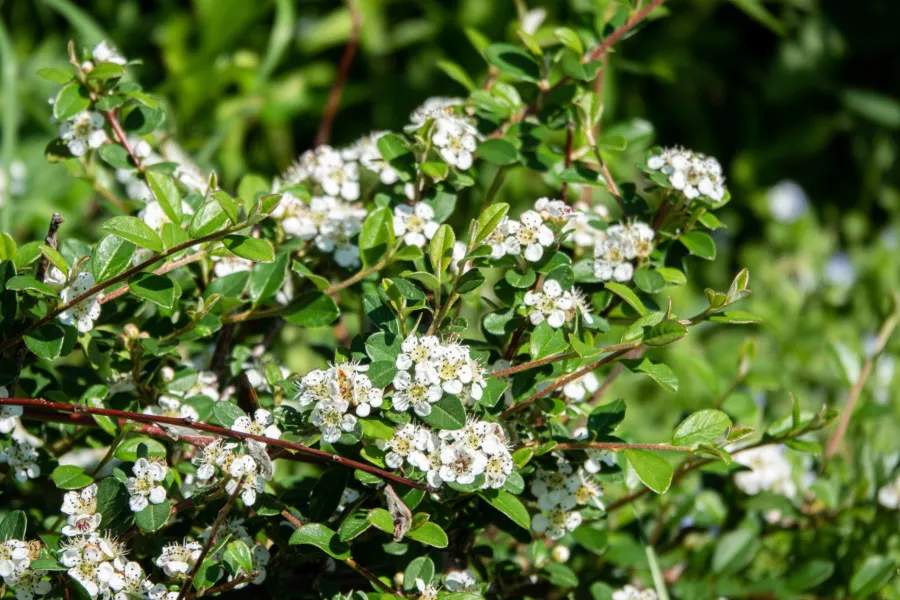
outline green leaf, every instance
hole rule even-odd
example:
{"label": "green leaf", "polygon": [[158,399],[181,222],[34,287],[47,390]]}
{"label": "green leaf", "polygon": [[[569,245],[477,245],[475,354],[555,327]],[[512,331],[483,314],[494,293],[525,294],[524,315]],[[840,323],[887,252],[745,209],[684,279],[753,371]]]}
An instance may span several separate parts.
{"label": "green leaf", "polygon": [[129,292],[133,295],[168,309],[174,308],[176,299],[181,296],[181,290],[170,277],[145,272],[132,277],[129,281]]}
{"label": "green leaf", "polygon": [[388,386],[392,381],[397,372],[394,360],[388,361],[376,361],[370,364],[369,368],[366,374],[369,378],[372,384],[376,387],[383,388]]}
{"label": "green leaf", "polygon": [[507,214],[509,210],[509,205],[505,203],[490,204],[478,217],[477,222],[478,227],[474,242],[479,243],[488,237],[496,228],[500,222]]}
{"label": "green leaf", "polygon": [[605,436],[613,432],[615,429],[624,419],[626,411],[626,405],[623,399],[617,399],[616,401],[603,405],[599,406],[592,410],[588,418],[588,429],[598,437]]}
{"label": "green leaf", "polygon": [[183,218],[183,209],[181,196],[173,179],[167,175],[153,171],[149,171],[146,175],[149,186],[153,194],[159,203],[163,211],[174,224],[181,225]]}
{"label": "green leaf", "polygon": [[52,473],[51,478],[57,488],[67,490],[81,489],[89,485],[94,481],[92,477],[86,474],[82,468],[72,465],[57,466]]}
{"label": "green leaf", "polygon": [[86,90],[82,87],[80,83],[72,82],[63,86],[58,93],[53,105],[53,113],[57,120],[63,121],[90,107],[90,97]]}
{"label": "green leaf", "polygon": [[886,556],[874,555],[866,558],[862,565],[854,574],[850,582],[850,591],[852,596],[858,598],[866,597],[880,590],[885,586],[892,576],[895,568],[894,561]]}
{"label": "green leaf", "polygon": [[443,279],[443,276],[446,272],[452,259],[453,248],[455,243],[455,234],[449,225],[441,225],[435,233],[430,243],[429,256],[433,272],[439,279]]}
{"label": "green leaf", "polygon": [[235,540],[227,543],[223,555],[223,559],[229,571],[232,575],[237,574],[240,570],[244,573],[251,573],[253,570],[253,564],[251,552],[245,541]]}
{"label": "green leaf", "polygon": [[325,525],[318,523],[309,523],[294,531],[289,541],[289,545],[312,545],[320,549],[330,556],[339,560],[344,560],[351,557],[349,546],[339,538],[335,532]]}
{"label": "green leaf", "polygon": [[403,583],[404,591],[410,592],[416,589],[416,580],[419,579],[426,583],[426,585],[431,583],[434,577],[435,571],[435,567],[433,561],[427,557],[421,556],[411,560],[404,572]]}
{"label": "green leaf", "polygon": [[22,510],[17,510],[8,513],[0,523],[0,541],[5,541],[11,539],[24,540],[27,527],[27,516]]}
{"label": "green leaf", "polygon": [[154,231],[143,221],[135,217],[125,216],[119,216],[111,219],[104,224],[102,229],[107,232],[134,243],[139,246],[146,248],[154,252],[161,252],[163,249],[162,241],[157,233]]}
{"label": "green leaf", "polygon": [[476,153],[479,157],[490,163],[498,165],[509,165],[518,162],[519,156],[517,149],[506,139],[489,139],[477,146]]}
{"label": "green leaf", "polygon": [[335,321],[340,315],[340,311],[332,298],[320,292],[308,292],[296,298],[288,305],[284,316],[285,320],[290,323],[307,327],[316,327],[328,325]]}
{"label": "green leaf", "polygon": [[246,416],[246,413],[235,404],[228,401],[223,401],[221,402],[216,402],[213,407],[213,415],[218,422],[223,426],[229,429],[237,419]]}
{"label": "green leaf", "polygon": [[264,262],[268,263],[274,261],[274,249],[272,245],[268,240],[233,234],[224,237],[222,241],[224,246],[232,253],[242,258],[256,262]]}
{"label": "green leaf", "polygon": [[562,328],[553,328],[546,321],[539,324],[534,330],[531,335],[530,342],[530,355],[533,360],[547,357],[557,353],[565,351],[568,347],[568,343],[564,332]]}
{"label": "green leaf", "polygon": [[787,582],[788,588],[795,591],[803,591],[814,587],[829,579],[834,572],[835,568],[834,563],[827,560],[813,559],[801,565],[799,568],[794,568]]}
{"label": "green leaf", "polygon": [[633,468],[642,482],[658,494],[663,494],[668,490],[674,474],[674,470],[667,460],[651,451],[630,449],[625,451],[626,458]]}
{"label": "green leaf", "polygon": [[677,239],[686,247],[691,254],[707,260],[714,260],[716,256],[716,248],[713,239],[706,233],[699,231],[695,231],[684,234]]}
{"label": "green leaf", "polygon": [[36,355],[40,358],[46,360],[52,360],[58,357],[61,353],[65,337],[65,329],[56,323],[49,323],[23,336],[27,347]]}
{"label": "green leaf", "polygon": [[348,483],[349,471],[342,467],[335,467],[328,470],[318,479],[311,492],[308,513],[309,519],[313,521],[324,521],[330,519],[338,507],[343,493]]}
{"label": "green leaf", "polygon": [[676,392],[678,389],[678,379],[674,372],[667,365],[660,363],[652,363],[649,359],[645,359],[639,361],[622,361],[632,371],[646,374],[659,384],[662,388],[670,392]]}
{"label": "green leaf", "polygon": [[231,222],[236,225],[239,223],[239,203],[229,194],[223,190],[219,190],[212,194],[212,198],[219,204]]}
{"label": "green leaf", "polygon": [[712,571],[717,574],[727,572],[734,572],[750,561],[758,548],[758,533],[750,529],[742,528],[727,533],[721,536],[716,545],[712,560]]}
{"label": "green leaf", "polygon": [[564,588],[569,587],[577,587],[579,582],[577,575],[570,568],[565,565],[557,563],[549,563],[544,568],[548,575],[548,579],[551,585]]}
{"label": "green leaf", "polygon": [[659,271],[646,268],[638,268],[634,274],[634,279],[635,283],[640,290],[646,293],[656,293],[662,290],[666,284],[666,280],[663,275],[659,273]]}
{"label": "green leaf", "polygon": [[623,284],[612,282],[605,283],[606,290],[607,289],[618,296],[642,316],[647,316],[648,312],[644,305],[635,293],[629,288]]}
{"label": "green leaf", "polygon": [[[18,252],[16,243],[8,233],[0,232],[0,261],[10,260],[11,261],[16,261]],[[30,242],[38,248],[40,247],[40,242]],[[17,261],[16,266],[20,268],[25,265],[20,265]]]}
{"label": "green leaf", "polygon": [[529,512],[522,502],[515,496],[503,490],[486,490],[479,492],[479,496],[494,508],[508,517],[515,523],[524,529],[530,531],[531,522]]}
{"label": "green leaf", "polygon": [[584,50],[582,42],[576,32],[571,29],[565,27],[561,27],[554,30],[554,35],[560,42],[579,56],[584,55]]}
{"label": "green leaf", "polygon": [[396,358],[402,351],[401,345],[402,341],[399,337],[387,334],[383,332],[378,332],[368,337],[365,342],[366,352],[372,362],[384,361],[395,362]]}
{"label": "green leaf", "polygon": [[372,526],[372,524],[367,518],[367,513],[362,511],[356,511],[344,520],[340,527],[338,532],[340,540],[346,542],[356,538]]}
{"label": "green leaf", "polygon": [[438,548],[446,548],[448,544],[448,539],[447,535],[441,527],[434,523],[429,521],[420,527],[409,532],[406,537],[414,540],[426,545],[432,546]]}
{"label": "green leaf", "polygon": [[190,237],[194,239],[200,238],[211,234],[219,230],[227,222],[228,218],[217,201],[210,199],[198,209],[191,220],[188,230]]}
{"label": "green leaf", "polygon": [[91,270],[96,282],[102,282],[123,272],[130,266],[132,258],[136,250],[136,244],[111,234],[103,237],[97,245],[91,260]]}
{"label": "green leaf", "polygon": [[157,531],[165,525],[170,515],[172,503],[168,500],[158,504],[149,504],[143,509],[135,514],[135,522],[140,529],[146,532],[152,532]]}
{"label": "green leaf", "polygon": [[164,445],[157,440],[147,437],[135,437],[124,440],[116,449],[114,457],[125,462],[135,462],[138,457],[138,446],[142,444],[146,447],[148,456],[151,457],[166,457],[166,449]]}
{"label": "green leaf", "polygon": [[661,346],[669,344],[681,339],[687,335],[688,331],[687,327],[674,320],[665,320],[651,327],[644,337],[644,343],[651,346]]}
{"label": "green leaf", "polygon": [[520,80],[536,82],[540,79],[540,68],[532,55],[521,48],[503,43],[495,43],[487,47],[484,52],[486,60],[496,67],[503,73]]}
{"label": "green leaf", "polygon": [[[367,216],[360,232],[358,245],[360,250],[361,259],[364,267],[369,267],[375,264],[385,256],[395,246],[395,237],[393,227],[393,216],[391,210],[387,207],[379,207]],[[383,136],[379,141],[383,140],[387,136]]]}
{"label": "green leaf", "polygon": [[711,321],[733,324],[759,324],[763,322],[763,319],[745,311],[736,310],[734,311],[728,311],[710,316]]}
{"label": "green leaf", "polygon": [[7,280],[5,286],[7,290],[18,291],[33,291],[47,296],[54,297],[58,296],[57,292],[42,282],[38,281],[31,275],[18,275]]}
{"label": "green leaf", "polygon": [[40,247],[41,254],[54,266],[67,276],[68,276],[68,266],[63,256],[55,249],[43,243]]}
{"label": "green leaf", "polygon": [[61,84],[65,84],[69,82],[74,78],[71,69],[66,68],[48,67],[37,70],[37,75],[44,79],[53,83]]}
{"label": "green leaf", "polygon": [[193,586],[197,591],[208,589],[215,585],[224,574],[224,570],[221,565],[217,563],[217,561],[207,557],[200,566],[194,579]]}
{"label": "green leaf", "polygon": [[97,512],[103,516],[99,529],[106,530],[121,531],[130,524],[133,519],[133,515],[130,509],[129,502],[130,496],[124,484],[114,477],[106,477],[99,482],[97,496]]}
{"label": "green leaf", "polygon": [[261,304],[275,295],[282,286],[285,280],[287,269],[287,262],[290,254],[286,252],[279,255],[273,263],[259,263],[254,266],[251,273],[248,292],[254,306]]}
{"label": "green leaf", "polygon": [[785,31],[783,25],[765,6],[761,0],[731,0],[732,3],[743,11],[749,16],[772,31],[774,33],[780,36],[785,36]]}
{"label": "green leaf", "polygon": [[701,444],[715,444],[725,438],[732,424],[731,419],[722,411],[711,409],[703,409],[692,414],[679,424],[672,436],[672,444],[682,446],[697,446]]}
{"label": "green leaf", "polygon": [[456,396],[445,395],[442,399],[432,405],[431,413],[427,416],[421,419],[434,428],[445,430],[458,430],[464,428],[466,421],[466,412],[461,400]]}
{"label": "green leaf", "polygon": [[473,267],[462,275],[459,279],[456,285],[456,290],[458,294],[465,294],[479,289],[485,281],[485,277],[481,270]]}
{"label": "green leaf", "polygon": [[456,63],[448,60],[438,60],[436,66],[439,68],[452,79],[465,87],[470,92],[476,89],[476,86],[465,70]]}

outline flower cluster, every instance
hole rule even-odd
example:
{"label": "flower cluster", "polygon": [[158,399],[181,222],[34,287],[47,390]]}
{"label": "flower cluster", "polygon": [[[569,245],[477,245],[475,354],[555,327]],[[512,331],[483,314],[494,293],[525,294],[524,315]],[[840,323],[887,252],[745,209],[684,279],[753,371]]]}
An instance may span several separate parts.
{"label": "flower cluster", "polygon": [[14,539],[8,539],[0,544],[0,577],[5,585],[15,590],[17,600],[31,600],[36,596],[43,596],[50,592],[52,587],[47,575],[47,571],[32,569],[30,564],[41,556],[42,543],[38,541],[26,541]]}
{"label": "flower cluster", "polygon": [[77,157],[84,156],[89,150],[98,148],[108,141],[108,137],[104,129],[105,122],[103,116],[95,111],[85,110],[62,122],[59,127],[59,135],[68,148],[72,155]]}
{"label": "flower cluster", "polygon": [[432,141],[439,150],[441,156],[448,164],[461,170],[469,169],[472,165],[474,159],[473,154],[476,148],[479,134],[476,128],[463,119],[452,116],[440,116],[435,119],[434,130]]}
{"label": "flower cluster", "polygon": [[377,144],[379,139],[389,132],[384,131],[377,131],[361,138],[349,147],[350,153],[356,157],[362,167],[377,175],[382,183],[386,185],[391,185],[395,183],[399,180],[399,176],[396,170],[387,163],[382,156]]}
{"label": "flower cluster", "polygon": [[792,468],[784,454],[783,447],[771,445],[751,449],[735,454],[734,461],[751,469],[736,473],[734,477],[735,484],[743,491],[750,495],[755,495],[763,491],[769,491],[792,498],[796,495],[796,485],[792,478]]}
{"label": "flower cluster", "polygon": [[196,477],[198,485],[205,486],[214,484],[218,469],[225,482],[225,489],[228,494],[234,494],[240,485],[240,497],[246,506],[254,506],[258,494],[264,491],[266,477],[271,477],[271,473],[265,473],[256,459],[248,454],[239,454],[240,444],[232,442],[225,442],[221,439],[217,439],[207,445],[192,461],[197,467]]}
{"label": "flower cluster", "polygon": [[414,110],[410,117],[411,125],[413,129],[420,127],[430,120],[442,117],[450,117],[459,118],[458,109],[465,103],[465,99],[461,98],[443,97],[430,97],[423,104]]}
{"label": "flower cluster", "polygon": [[420,202],[413,206],[404,204],[398,206],[394,208],[393,226],[395,235],[401,237],[407,245],[422,247],[433,237],[439,226],[434,219],[434,210],[427,204]]}
{"label": "flower cluster", "polygon": [[168,466],[165,459],[156,457],[149,459],[141,457],[137,459],[133,467],[133,476],[128,478],[126,488],[131,496],[129,503],[131,510],[135,512],[141,511],[150,504],[162,504],[166,499],[166,490],[163,484],[168,473]]}
{"label": "flower cluster", "polygon": [[647,589],[641,590],[631,585],[627,585],[619,590],[612,593],[612,600],[657,600],[657,593],[651,589]]}
{"label": "flower cluster", "polygon": [[604,508],[600,500],[602,490],[599,484],[595,482],[588,471],[581,466],[575,471],[571,464],[563,460],[559,460],[556,471],[537,470],[530,485],[530,490],[542,512],[535,515],[532,520],[532,529],[538,533],[543,533],[551,540],[559,539],[568,532],[573,531],[582,523],[582,516],[577,507],[592,505],[600,509]]}
{"label": "flower cluster", "polygon": [[592,206],[583,202],[579,202],[574,205],[575,215],[568,219],[563,228],[563,233],[571,232],[568,237],[578,248],[586,248],[593,247],[606,238],[605,228],[597,227],[609,219],[609,213],[605,206],[601,205]]}
{"label": "flower cluster", "polygon": [[184,540],[181,543],[175,542],[170,543],[164,546],[160,555],[155,562],[158,567],[162,568],[165,575],[171,579],[175,579],[186,576],[195,565],[202,552],[203,547],[199,542]]}
{"label": "flower cluster", "polygon": [[279,204],[272,213],[271,217],[279,221],[286,236],[312,241],[316,248],[323,253],[333,254],[336,262],[343,267],[358,267],[361,263],[358,246],[350,240],[360,232],[366,213],[364,209],[334,196],[313,196],[307,204],[290,193],[284,193]]}
{"label": "flower cluster", "polygon": [[393,380],[395,390],[392,397],[392,407],[398,411],[405,411],[411,408],[420,418],[431,414],[431,405],[439,401],[444,393],[459,396],[466,401],[481,400],[486,383],[484,367],[480,361],[472,358],[469,347],[454,340],[443,342],[436,336],[418,336],[414,334],[407,337],[401,344],[402,353],[397,356],[395,363],[398,371]]}
{"label": "flower cluster", "polygon": [[651,170],[655,170],[667,175],[670,185],[681,192],[689,200],[704,196],[721,203],[725,195],[724,177],[720,163],[714,158],[679,147],[664,149],[661,154],[655,155],[648,159],[647,165]]}
{"label": "flower cluster", "polygon": [[461,430],[442,430],[437,433],[425,427],[409,424],[398,426],[389,440],[380,440],[379,447],[385,451],[385,464],[391,468],[400,468],[405,462],[425,473],[429,486],[436,488],[446,482],[467,485],[475,483],[477,478],[483,475],[482,489],[497,489],[502,487],[513,468],[513,460],[507,446],[506,435],[500,424],[470,419]]}
{"label": "flower cluster", "polygon": [[37,452],[33,446],[25,441],[13,439],[11,445],[0,451],[0,464],[8,464],[14,473],[14,478],[18,481],[23,483],[29,479],[35,479],[39,477],[41,472],[40,466],[36,463],[39,457]]}
{"label": "flower cluster", "polygon": [[373,386],[365,372],[369,367],[354,361],[332,365],[326,370],[317,369],[306,374],[301,380],[297,390],[296,399],[302,407],[313,405],[310,420],[314,426],[319,428],[325,441],[334,444],[341,436],[342,432],[352,432],[358,424],[357,416],[364,417],[368,416],[373,408],[381,407],[383,399],[383,390]]}
{"label": "flower cluster", "polygon": [[485,239],[485,243],[490,245],[492,250],[491,258],[499,259],[507,255],[521,257],[530,262],[538,262],[543,256],[545,248],[551,247],[555,240],[555,234],[545,223],[540,213],[533,210],[528,210],[523,213],[517,221],[504,217],[493,232]]}
{"label": "flower cluster", "polygon": [[348,201],[354,201],[360,198],[359,169],[356,153],[351,150],[340,151],[328,145],[322,145],[303,153],[284,174],[283,179],[289,185],[295,185],[307,182],[311,182],[319,187],[326,196],[339,197]]}
{"label": "flower cluster", "polygon": [[559,328],[574,320],[577,312],[586,323],[593,323],[593,318],[590,313],[590,305],[582,292],[574,287],[569,290],[563,290],[558,281],[554,280],[546,280],[542,285],[540,290],[527,292],[524,297],[524,302],[530,322],[535,326],[545,321],[553,328]]}
{"label": "flower cluster", "polygon": [[[101,305],[97,295],[93,295],[59,314],[58,320],[65,325],[75,325],[79,332],[85,333],[93,329],[94,323],[100,317]],[[60,297],[63,303],[68,303],[87,291],[94,286],[95,282],[93,275],[87,272],[80,272],[75,277],[71,284],[61,292]]]}
{"label": "flower cluster", "polygon": [[[0,434],[7,435],[17,430],[19,423],[19,419],[24,412],[22,406],[4,405],[0,407]],[[0,397],[9,397],[8,389],[4,386],[0,386]]]}
{"label": "flower cluster", "polygon": [[606,238],[598,243],[594,249],[594,276],[603,281],[614,280],[620,282],[628,282],[634,275],[634,266],[631,261],[637,258],[646,258],[653,252],[655,231],[646,224],[638,221],[628,224],[617,224],[609,227],[606,231]]}

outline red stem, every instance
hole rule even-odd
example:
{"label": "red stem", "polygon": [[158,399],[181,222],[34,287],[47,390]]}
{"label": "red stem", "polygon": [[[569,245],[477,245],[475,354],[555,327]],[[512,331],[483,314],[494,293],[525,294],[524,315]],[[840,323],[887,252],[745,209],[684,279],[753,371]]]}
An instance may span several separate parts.
{"label": "red stem", "polygon": [[327,144],[330,139],[332,124],[339,106],[344,86],[357,49],[361,27],[361,16],[354,0],[347,0],[347,4],[351,14],[352,24],[351,35],[340,61],[337,77],[330,88],[325,109],[320,123],[315,142],[316,146]]}

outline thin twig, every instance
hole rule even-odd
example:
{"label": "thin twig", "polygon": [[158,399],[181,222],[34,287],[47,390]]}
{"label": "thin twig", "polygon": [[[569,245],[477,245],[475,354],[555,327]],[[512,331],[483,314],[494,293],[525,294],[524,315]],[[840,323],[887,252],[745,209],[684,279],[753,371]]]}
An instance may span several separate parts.
{"label": "thin twig", "polygon": [[830,458],[835,455],[846,432],[856,403],[869,376],[875,360],[883,350],[887,342],[897,325],[900,318],[900,294],[895,299],[895,308],[882,325],[877,337],[872,351],[865,361],[855,383],[851,389],[844,407],[838,426],[828,444],[826,450],[825,457]]}
{"label": "thin twig", "polygon": [[123,281],[157,263],[188,248],[223,237],[229,233],[242,229],[245,225],[236,225],[202,237],[186,241],[160,253],[155,255],[118,275],[97,284],[71,300],[59,306],[41,319],[27,326],[22,330],[10,336],[0,344],[0,352],[4,351],[20,340],[29,332],[51,322],[63,312],[84,301],[104,290]]}
{"label": "thin twig", "polygon": [[538,400],[550,394],[554,391],[579,378],[615,360],[634,348],[633,345],[612,353],[593,363],[566,376],[560,378],[523,401],[512,406],[501,413],[499,418],[507,418],[523,410]]}
{"label": "thin twig", "polygon": [[315,146],[327,144],[330,139],[332,124],[339,106],[344,86],[357,49],[361,29],[362,19],[358,8],[354,0],[345,0],[351,14],[351,34],[340,61],[338,72],[329,92],[326,104],[316,137]]}
{"label": "thin twig", "polygon": [[212,546],[214,546],[217,533],[227,516],[233,506],[245,480],[247,474],[243,474],[240,478],[234,490],[223,507],[219,512],[216,519],[211,527],[208,537],[194,566],[184,582],[178,595],[177,600],[183,600],[187,592],[190,588],[193,582]]}
{"label": "thin twig", "polygon": [[113,130],[119,143],[123,146],[131,158],[136,168],[142,175],[145,174],[145,168],[137,156],[127,139],[127,136],[121,126],[113,110],[101,112]]}
{"label": "thin twig", "polygon": [[428,489],[425,485],[376,467],[321,450],[309,447],[301,444],[193,421],[192,419],[154,415],[111,409],[53,402],[42,399],[14,398],[0,398],[0,405],[8,405],[30,407],[66,413],[101,415],[143,423],[171,425],[210,433],[216,436],[241,440],[253,440],[298,453],[317,463],[332,463],[370,473],[388,481],[420,489]]}

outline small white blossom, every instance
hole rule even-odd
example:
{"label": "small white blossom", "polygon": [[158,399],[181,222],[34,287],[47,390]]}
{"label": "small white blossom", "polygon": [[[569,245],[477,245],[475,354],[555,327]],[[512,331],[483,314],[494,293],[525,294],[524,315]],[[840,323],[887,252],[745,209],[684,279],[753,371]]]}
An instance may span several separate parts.
{"label": "small white blossom", "polygon": [[[74,325],[80,332],[84,333],[93,329],[94,323],[100,316],[101,310],[99,299],[96,294],[61,312],[58,320],[65,325]],[[94,286],[95,282],[93,275],[87,272],[80,272],[70,285],[61,292],[60,297],[63,303],[67,303],[84,293]]]}
{"label": "small white blossom", "polygon": [[399,179],[398,173],[383,158],[377,144],[378,140],[389,132],[383,131],[378,131],[370,134],[357,141],[353,146],[355,152],[361,165],[368,170],[378,175],[382,183],[388,185],[396,183]]}
{"label": "small white blossom", "polygon": [[877,498],[879,503],[886,508],[893,510],[896,510],[900,505],[900,477],[898,477],[878,490]]}
{"label": "small white blossom", "polygon": [[523,213],[518,221],[508,221],[507,226],[508,237],[504,240],[507,255],[522,255],[528,262],[537,262],[543,257],[544,249],[553,245],[555,238],[553,231],[544,224],[544,220],[539,213],[533,210],[528,210]]}
{"label": "small white blossom", "polygon": [[576,215],[568,220],[562,229],[563,233],[571,231],[572,232],[567,239],[572,240],[576,246],[582,248],[593,247],[599,242],[607,238],[606,231],[598,228],[591,222],[600,222],[609,220],[608,210],[602,205],[591,206],[582,202],[574,204]]}
{"label": "small white blossom", "polygon": [[359,177],[359,166],[355,159],[353,152],[343,153],[327,145],[321,145],[312,150],[305,152],[288,170],[282,178],[291,185],[311,181],[319,185],[324,193],[329,196],[340,197],[349,201],[357,200],[360,194]]}
{"label": "small white blossom", "polygon": [[424,580],[418,577],[415,581],[418,592],[417,600],[437,600],[438,596],[438,588],[430,584],[426,584]]}
{"label": "small white blossom", "polygon": [[39,457],[37,452],[32,445],[24,441],[14,439],[9,447],[0,452],[0,464],[5,463],[9,465],[13,472],[16,480],[23,483],[30,479],[35,479],[40,476],[41,471],[40,467],[37,463]]}
{"label": "small white blossom", "polygon": [[98,528],[102,519],[102,515],[96,512],[97,504],[97,494],[98,488],[96,484],[92,484],[79,491],[70,491],[64,495],[61,511],[68,516],[65,525],[62,529],[63,535],[71,537],[90,534]]}
{"label": "small white blossom", "polygon": [[807,211],[809,203],[807,195],[803,188],[793,180],[784,180],[779,182],[767,191],[767,203],[771,214],[775,221],[786,223],[791,223],[799,219]]}
{"label": "small white blossom", "polygon": [[127,64],[127,59],[124,58],[113,45],[109,44],[105,39],[93,47],[92,56],[95,62],[100,63],[108,62],[124,66]]}
{"label": "small white blossom", "polygon": [[527,308],[529,319],[534,326],[546,321],[552,328],[559,328],[566,324],[568,313],[574,308],[573,298],[569,291],[563,291],[558,281],[554,280],[548,280],[543,283],[541,291],[528,291],[524,297],[524,302]]}
{"label": "small white blossom", "polygon": [[566,384],[563,388],[563,393],[565,397],[573,401],[578,402],[584,400],[588,394],[592,394],[598,390],[600,386],[599,380],[594,372],[589,372],[584,375]]}
{"label": "small white blossom", "polygon": [[156,559],[155,564],[163,569],[164,573],[170,578],[187,575],[196,563],[202,552],[202,546],[199,542],[185,540],[183,543],[170,543],[163,547],[161,555]]}
{"label": "small white blossom", "polygon": [[407,245],[422,247],[433,237],[439,226],[434,220],[434,210],[422,201],[413,206],[403,204],[394,208],[393,226],[395,235],[401,236]]}
{"label": "small white blossom", "polygon": [[224,277],[235,273],[252,270],[253,262],[248,259],[229,254],[224,256],[212,256],[214,267],[214,272],[217,277]]}
{"label": "small white blossom", "polygon": [[275,439],[281,438],[281,430],[274,424],[275,420],[271,412],[264,409],[257,409],[252,420],[249,416],[238,417],[234,422],[232,426],[232,430]]}
{"label": "small white blossom", "polygon": [[164,416],[174,418],[181,418],[195,421],[199,420],[199,414],[195,408],[185,402],[180,398],[174,396],[164,395],[160,395],[157,400],[157,405],[144,408],[144,413],[159,416]]}
{"label": "small white blossom", "polygon": [[461,170],[465,170],[471,167],[473,163],[473,154],[476,148],[478,133],[476,129],[468,123],[460,119],[452,117],[439,117],[435,122],[435,131],[432,137],[433,143],[439,150],[442,157],[448,164]]}
{"label": "small white blossom", "polygon": [[400,468],[405,460],[408,460],[414,451],[424,451],[429,440],[427,431],[410,424],[407,424],[396,427],[393,436],[388,440],[381,443],[382,449],[387,451],[385,458],[385,462],[387,466],[393,469]]}
{"label": "small white blossom", "polygon": [[441,117],[453,117],[457,116],[457,109],[465,103],[465,99],[461,98],[439,97],[430,97],[410,115],[410,120],[414,129],[423,125],[429,120]]}
{"label": "small white blossom", "polygon": [[[19,419],[23,413],[23,407],[19,406],[4,405],[0,407],[0,434],[7,435],[16,430],[19,423]],[[4,386],[0,386],[0,397],[5,398],[9,398],[9,390]]]}
{"label": "small white blossom", "polygon": [[576,511],[571,511],[560,507],[550,510],[548,514],[540,513],[536,514],[532,519],[532,528],[535,532],[545,534],[549,539],[554,540],[560,539],[568,532],[574,531],[582,522],[582,517],[580,513]]}
{"label": "small white blossom", "polygon": [[741,490],[750,495],[755,495],[763,491],[769,491],[792,498],[796,495],[796,486],[791,477],[792,469],[790,464],[784,455],[783,447],[771,445],[751,449],[735,454],[733,459],[739,464],[749,467],[750,471],[743,471],[736,473],[734,477],[735,483]]}
{"label": "small white blossom", "polygon": [[651,589],[640,590],[630,585],[627,585],[623,588],[612,593],[612,600],[657,600],[657,595],[655,591]]}
{"label": "small white blossom", "polygon": [[444,583],[447,590],[451,592],[463,592],[473,589],[477,582],[473,572],[469,569],[463,570],[453,570],[446,573]]}
{"label": "small white blossom", "polygon": [[718,202],[722,201],[725,195],[724,177],[720,163],[714,158],[682,148],[665,148],[661,154],[650,157],[647,162],[647,166],[652,170],[658,170],[668,176],[669,184],[674,188],[678,190],[689,200],[704,196]]}
{"label": "small white blossom", "polygon": [[100,113],[93,111],[82,111],[60,124],[59,131],[60,138],[64,141],[73,155],[77,157],[85,155],[89,150],[98,148],[108,141],[104,128],[104,119]]}
{"label": "small white blossom", "polygon": [[133,477],[129,477],[126,487],[131,496],[129,504],[132,511],[139,512],[150,504],[160,504],[166,500],[166,489],[162,484],[165,480],[168,473],[168,467],[164,459],[156,458],[149,459],[143,458],[138,458],[133,467]]}
{"label": "small white blossom", "polygon": [[440,452],[440,456],[442,464],[439,473],[442,480],[448,482],[455,482],[462,485],[473,483],[476,477],[484,472],[487,465],[487,456],[481,452],[468,450],[460,445],[451,444],[443,447]]}
{"label": "small white blossom", "polygon": [[539,213],[544,220],[553,222],[561,225],[566,223],[570,220],[580,216],[578,209],[569,206],[562,200],[543,197],[534,202],[534,210]]}
{"label": "small white blossom", "polygon": [[358,421],[354,415],[348,414],[349,402],[342,400],[324,400],[317,403],[310,415],[310,422],[321,430],[323,440],[329,443],[334,443],[339,440],[343,432],[352,432],[357,425]]}

